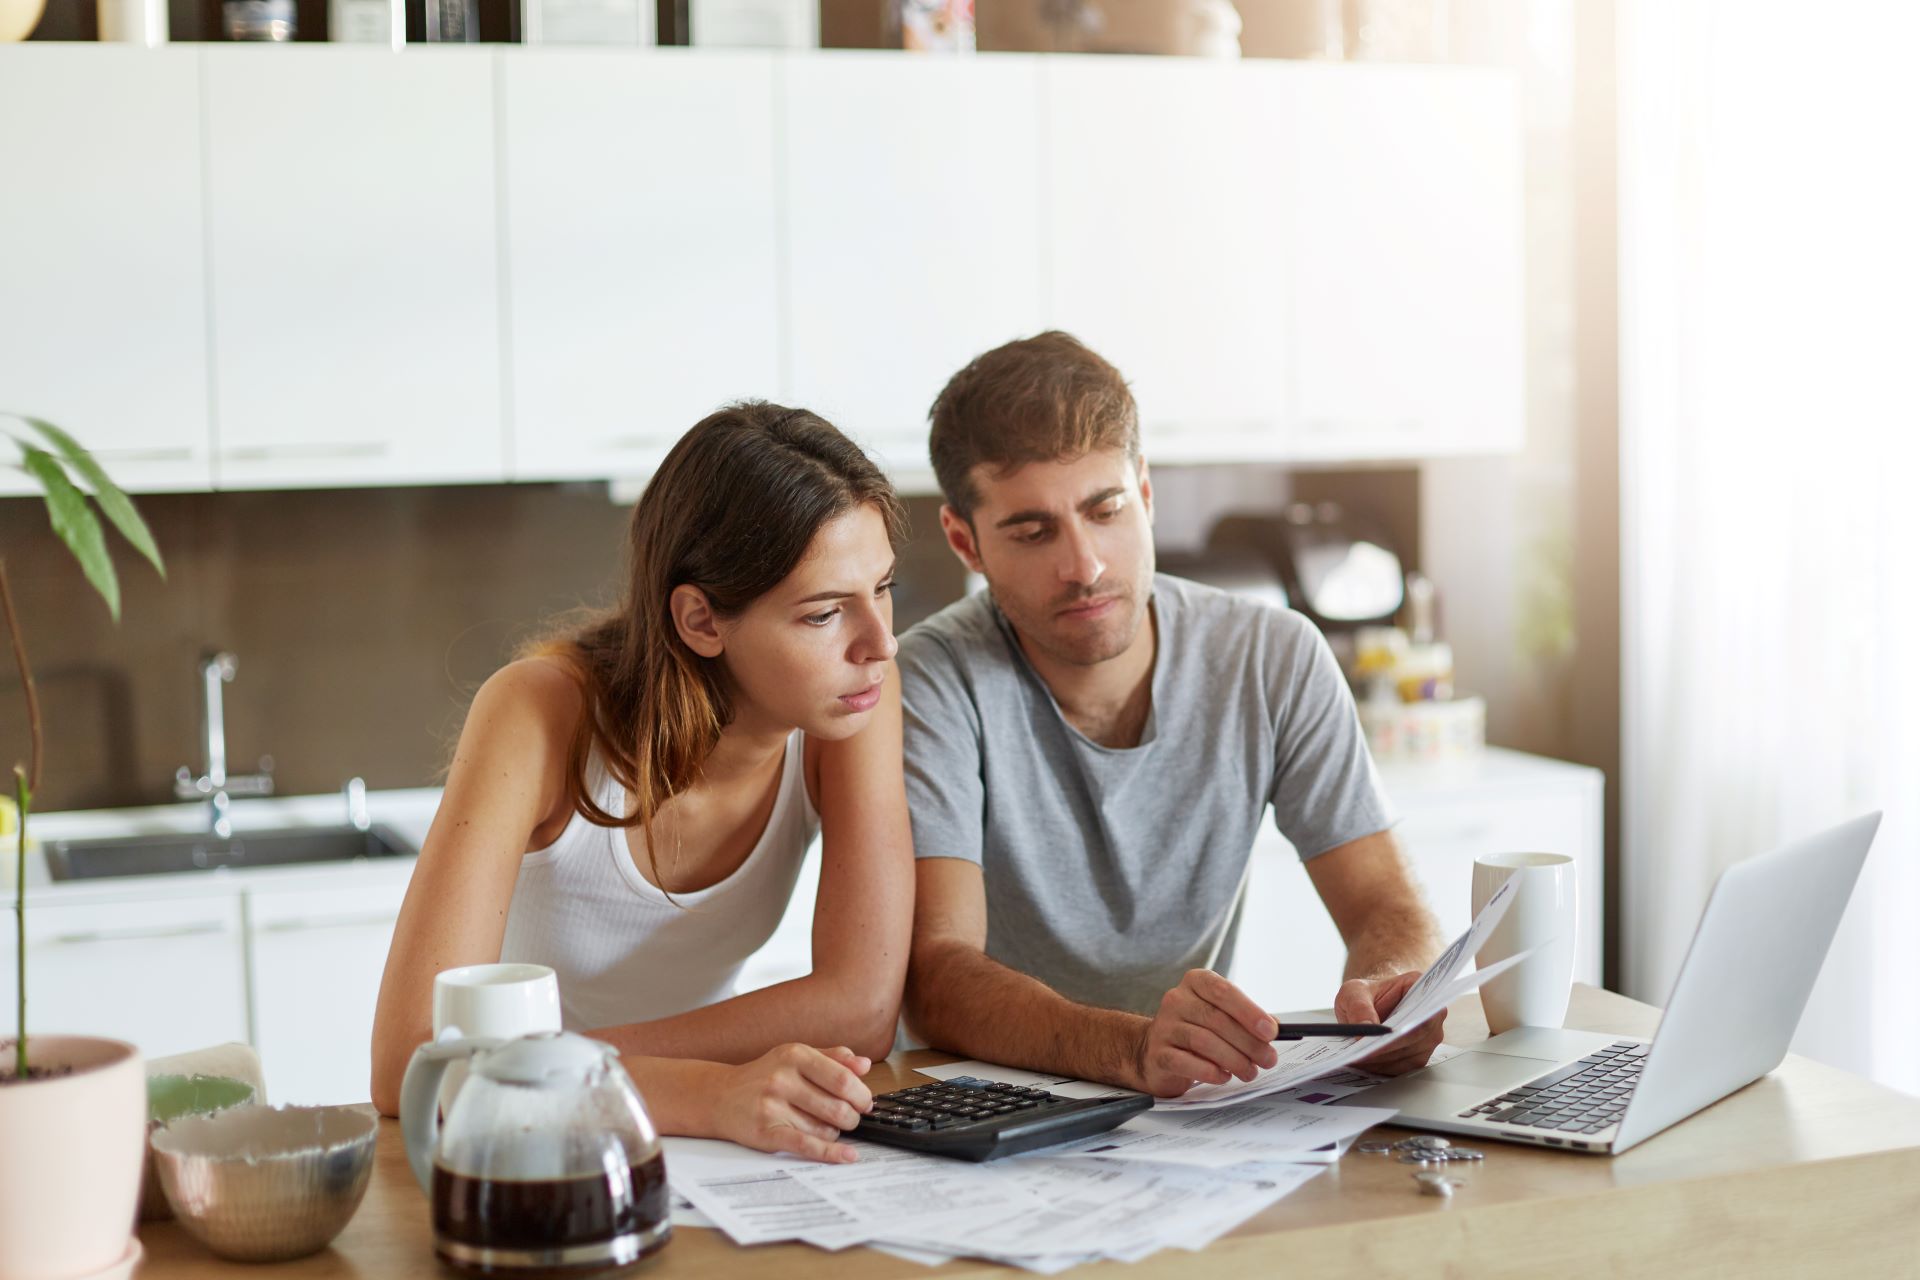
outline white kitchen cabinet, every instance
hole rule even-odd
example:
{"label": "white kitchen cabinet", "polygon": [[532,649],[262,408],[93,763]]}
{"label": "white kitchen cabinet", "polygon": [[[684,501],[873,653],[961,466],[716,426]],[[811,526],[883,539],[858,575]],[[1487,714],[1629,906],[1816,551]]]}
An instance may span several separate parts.
{"label": "white kitchen cabinet", "polygon": [[1289,224],[1302,193],[1292,180],[1293,75],[1277,62],[1229,67],[1202,59],[1050,58],[1045,68],[1048,321],[1076,335],[1117,366],[1132,384],[1150,458],[1187,461],[1283,456],[1286,400],[1292,361],[1289,328]]}
{"label": "white kitchen cabinet", "polygon": [[[147,1059],[248,1038],[244,939],[239,895],[229,892],[194,896],[65,904],[29,899],[27,917],[28,1031],[97,1035],[132,1042]],[[10,910],[0,925],[0,991],[6,992],[5,1034],[11,1034],[11,1003],[17,974],[14,923]]]}
{"label": "white kitchen cabinet", "polygon": [[840,51],[787,59],[780,64],[784,151],[786,309],[794,402],[822,413],[881,457],[890,470],[927,468],[928,409],[947,380],[978,353],[1043,327],[1039,64],[1032,57],[996,55],[967,59],[913,59],[881,53]]}
{"label": "white kitchen cabinet", "polygon": [[1412,458],[1512,451],[1523,442],[1523,378],[1521,134],[1515,84],[1509,76],[1455,68],[1314,66],[1297,70],[1291,137],[1297,188],[1291,230],[1290,288],[1281,297],[1291,316],[1294,373],[1289,455],[1295,459]]}
{"label": "white kitchen cabinet", "polygon": [[380,979],[406,884],[394,881],[315,890],[249,892],[248,897],[255,1041],[275,1103],[324,1104],[363,1102],[368,1098],[371,1036]]}
{"label": "white kitchen cabinet", "polygon": [[505,473],[492,55],[480,49],[376,50],[315,46],[203,48],[217,483],[222,488],[358,485],[499,480]]}
{"label": "white kitchen cabinet", "polygon": [[646,476],[687,428],[728,401],[750,397],[780,399],[781,371],[773,58],[761,54],[538,49],[501,54],[506,226],[511,298],[512,478],[520,479]]}
{"label": "white kitchen cabinet", "polygon": [[[191,50],[44,43],[0,48],[0,262],[0,409],[43,418],[68,431],[96,454],[121,486],[137,491],[206,489],[211,479],[197,59]],[[33,480],[0,466],[0,493],[37,491]],[[11,446],[4,446],[0,464],[14,461]]]}
{"label": "white kitchen cabinet", "polygon": [[[1471,920],[1472,864],[1477,857],[1496,852],[1559,852],[1575,858],[1579,915],[1574,980],[1596,984],[1602,979],[1603,907],[1602,774],[1589,768],[1490,748],[1480,759],[1448,763],[1388,766],[1380,771],[1389,806],[1401,818],[1394,830],[1447,940],[1464,932]],[[1345,947],[1294,850],[1268,822],[1257,842],[1231,977],[1271,1008],[1284,1010],[1328,1007],[1340,983],[1345,960]]]}

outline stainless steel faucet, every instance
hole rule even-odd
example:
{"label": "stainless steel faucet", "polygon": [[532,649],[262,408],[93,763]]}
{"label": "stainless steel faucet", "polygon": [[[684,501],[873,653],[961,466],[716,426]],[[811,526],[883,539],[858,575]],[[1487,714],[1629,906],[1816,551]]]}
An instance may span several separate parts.
{"label": "stainless steel faucet", "polygon": [[271,757],[262,757],[257,774],[228,776],[222,687],[233,680],[237,671],[237,660],[233,654],[225,651],[207,654],[199,665],[204,697],[203,716],[206,772],[197,778],[189,767],[183,766],[176,773],[176,795],[183,800],[206,799],[209,807],[209,824],[212,835],[224,839],[232,837],[231,797],[237,795],[265,796],[273,793]]}

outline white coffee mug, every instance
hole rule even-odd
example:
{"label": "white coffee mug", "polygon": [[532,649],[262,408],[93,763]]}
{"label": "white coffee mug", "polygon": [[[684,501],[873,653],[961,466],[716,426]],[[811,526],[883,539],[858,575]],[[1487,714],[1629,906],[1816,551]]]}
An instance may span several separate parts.
{"label": "white coffee mug", "polygon": [[505,1039],[536,1032],[561,1030],[561,1010],[556,974],[549,966],[521,963],[497,963],[464,966],[441,971],[434,980],[432,1011],[434,1037],[439,1039],[448,1027],[456,1027],[468,1039]]}
{"label": "white coffee mug", "polygon": [[[462,966],[437,973],[433,987],[432,1026],[434,1039],[453,1038],[504,1040],[531,1033],[562,1030],[562,1018],[556,973],[548,966],[523,963],[497,963]],[[449,1112],[455,1097],[466,1077],[465,1062],[450,1063],[439,1094],[441,1113]]]}
{"label": "white coffee mug", "polygon": [[1476,957],[1481,969],[1538,946],[1538,952],[1481,986],[1479,994],[1490,1032],[1496,1035],[1519,1026],[1558,1027],[1564,1025],[1571,989],[1576,923],[1576,878],[1571,856],[1548,853],[1510,853],[1484,856],[1475,860],[1472,885],[1473,912],[1476,918],[1500,885],[1510,879],[1516,880],[1512,901]]}

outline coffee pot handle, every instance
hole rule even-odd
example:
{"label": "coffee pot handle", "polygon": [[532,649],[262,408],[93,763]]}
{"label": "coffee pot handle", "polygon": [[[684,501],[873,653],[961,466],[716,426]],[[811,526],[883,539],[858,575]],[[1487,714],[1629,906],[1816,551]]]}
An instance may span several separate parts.
{"label": "coffee pot handle", "polygon": [[424,1193],[432,1195],[432,1160],[440,1129],[439,1094],[448,1063],[469,1058],[478,1051],[490,1047],[493,1042],[465,1039],[457,1028],[447,1027],[438,1040],[423,1043],[415,1051],[404,1074],[400,1099],[400,1117],[408,1160]]}

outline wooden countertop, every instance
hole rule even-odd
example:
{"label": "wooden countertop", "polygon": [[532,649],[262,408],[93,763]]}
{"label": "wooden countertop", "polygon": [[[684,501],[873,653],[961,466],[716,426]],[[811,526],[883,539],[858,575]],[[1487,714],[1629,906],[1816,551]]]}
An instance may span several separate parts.
{"label": "wooden countertop", "polygon": [[[1492,1142],[1451,1201],[1418,1195],[1406,1165],[1356,1152],[1200,1254],[1170,1249],[1136,1264],[1105,1263],[1083,1269],[1139,1277],[1383,1275],[1530,1277],[1551,1275],[1784,1276],[1839,1269],[1847,1276],[1920,1276],[1920,1100],[1804,1059],[1791,1057],[1774,1073],[1619,1157],[1609,1159]],[[397,1123],[383,1120],[372,1183],[353,1222],[328,1250],[271,1268],[215,1260],[173,1223],[143,1224],[144,1280],[210,1277],[363,1277],[380,1280],[446,1276],[432,1254],[426,1203],[408,1169]],[[738,1248],[716,1231],[680,1228],[667,1250],[635,1272],[669,1280],[765,1276],[788,1280],[865,1280],[930,1274],[929,1269],[863,1248],[831,1254],[798,1244]],[[1630,1035],[1651,1035],[1659,1011],[1608,992],[1577,986],[1567,1025]],[[952,1059],[923,1051],[878,1064],[871,1081],[877,1092],[922,1080],[911,1068]],[[1487,1035],[1475,998],[1451,1011],[1447,1041],[1471,1045]],[[930,1270],[940,1277],[1013,1275],[997,1264],[961,1260]]]}

